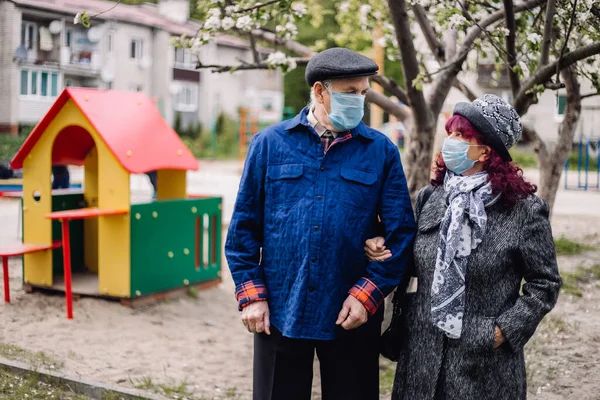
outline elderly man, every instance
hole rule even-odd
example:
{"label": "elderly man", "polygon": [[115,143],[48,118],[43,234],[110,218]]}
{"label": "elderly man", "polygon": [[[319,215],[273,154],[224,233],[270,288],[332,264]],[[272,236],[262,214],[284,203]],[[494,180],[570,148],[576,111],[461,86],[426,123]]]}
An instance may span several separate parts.
{"label": "elderly man", "polygon": [[[315,351],[319,360],[323,399],[366,400],[379,399],[379,341],[383,312],[382,302],[399,282],[408,260],[415,229],[412,209],[398,150],[386,136],[362,123],[365,95],[369,88],[368,76],[376,74],[378,67],[372,60],[347,49],[333,48],[316,55],[307,66],[306,79],[311,88],[311,104],[292,119],[272,126],[255,135],[250,146],[226,243],[225,252],[234,281],[243,323],[254,335],[254,400],[281,400],[310,399]],[[363,253],[364,240],[375,235],[381,229],[392,257],[384,262],[368,262]]]}

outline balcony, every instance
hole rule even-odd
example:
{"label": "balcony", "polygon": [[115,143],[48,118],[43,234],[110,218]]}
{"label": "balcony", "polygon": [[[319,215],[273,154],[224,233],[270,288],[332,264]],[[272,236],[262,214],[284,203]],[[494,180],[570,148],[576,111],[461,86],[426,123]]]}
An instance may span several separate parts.
{"label": "balcony", "polygon": [[50,21],[37,20],[33,21],[24,20],[21,29],[21,45],[18,51],[23,56],[21,64],[26,67],[35,66],[62,70],[66,73],[87,76],[96,76],[100,73],[101,59],[100,47],[98,41],[93,42],[88,39],[88,30],[80,29],[73,26],[63,26],[58,34],[52,34],[49,29]]}

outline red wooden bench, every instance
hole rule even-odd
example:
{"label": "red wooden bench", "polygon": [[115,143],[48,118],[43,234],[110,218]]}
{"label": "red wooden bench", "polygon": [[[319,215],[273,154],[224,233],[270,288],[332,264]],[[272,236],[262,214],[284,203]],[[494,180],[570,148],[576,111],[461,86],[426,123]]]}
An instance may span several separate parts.
{"label": "red wooden bench", "polygon": [[57,248],[61,246],[61,241],[56,241],[50,245],[44,245],[28,243],[19,243],[0,248],[0,259],[2,259],[3,276],[4,284],[4,298],[6,303],[10,303],[10,292],[8,270],[8,260],[10,257],[21,256],[26,254],[49,250]]}

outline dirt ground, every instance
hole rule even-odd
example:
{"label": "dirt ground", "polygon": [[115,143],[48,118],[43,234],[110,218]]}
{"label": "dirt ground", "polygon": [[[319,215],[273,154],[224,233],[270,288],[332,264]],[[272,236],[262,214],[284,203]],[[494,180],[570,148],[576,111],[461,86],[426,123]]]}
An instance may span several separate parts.
{"label": "dirt ground", "polygon": [[[127,308],[115,302],[83,298],[74,303],[74,320],[68,321],[65,317],[64,297],[37,293],[27,294],[21,290],[21,264],[19,259],[10,259],[11,304],[0,303],[0,357],[16,359],[58,370],[70,375],[123,386],[140,388],[176,399],[250,399],[252,378],[252,338],[240,323],[230,276],[226,266],[223,272],[224,283],[217,287],[199,292],[197,297],[190,296],[138,309]],[[600,250],[588,250],[576,255],[560,255],[559,267],[576,287],[568,293],[561,294],[558,305],[545,320],[526,349],[528,362],[529,398],[537,400],[569,399],[582,400],[600,399],[600,271]],[[582,212],[574,214],[556,214],[552,222],[555,237],[562,236],[600,249],[600,214]],[[382,399],[388,399],[393,377],[393,365],[382,361]],[[17,213],[17,202],[3,206],[6,213]],[[0,230],[18,231],[16,226],[0,226]],[[317,374],[315,381],[315,399],[319,399]]]}

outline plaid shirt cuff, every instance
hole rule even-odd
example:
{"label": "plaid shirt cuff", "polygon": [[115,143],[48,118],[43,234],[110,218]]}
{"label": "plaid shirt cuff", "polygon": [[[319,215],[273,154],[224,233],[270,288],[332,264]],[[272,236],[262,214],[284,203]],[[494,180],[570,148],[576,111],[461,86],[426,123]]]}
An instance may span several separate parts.
{"label": "plaid shirt cuff", "polygon": [[362,278],[350,289],[349,294],[354,297],[362,303],[370,315],[373,315],[384,300],[384,296],[380,289],[372,282],[366,278]]}
{"label": "plaid shirt cuff", "polygon": [[258,301],[267,301],[267,290],[265,285],[262,280],[251,280],[237,286],[236,291],[236,297],[238,301],[240,311],[247,306],[252,303]]}

